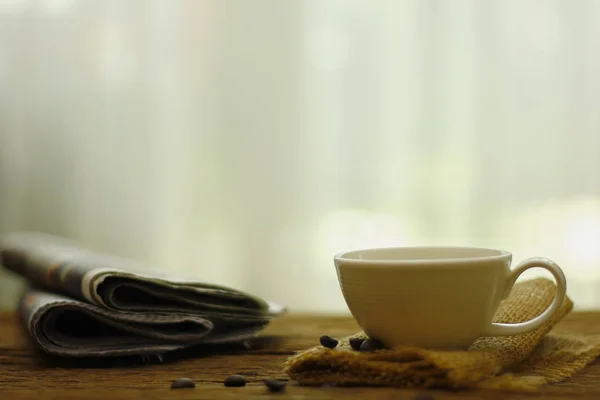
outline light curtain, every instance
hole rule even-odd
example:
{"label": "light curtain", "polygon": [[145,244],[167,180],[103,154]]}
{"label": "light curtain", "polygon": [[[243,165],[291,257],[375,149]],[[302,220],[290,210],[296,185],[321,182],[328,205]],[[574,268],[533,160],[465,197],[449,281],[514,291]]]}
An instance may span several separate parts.
{"label": "light curtain", "polygon": [[[0,0],[0,231],[41,230],[78,239],[100,250],[135,258],[178,274],[188,274],[244,289],[299,310],[346,311],[331,258],[336,252],[371,246],[445,244],[495,247],[513,251],[515,262],[532,255],[553,258],[567,273],[570,294],[579,307],[599,306],[600,262],[600,13],[600,1],[522,1],[212,0],[208,1],[112,0]],[[0,276],[0,305],[13,306],[19,285],[8,275]]]}

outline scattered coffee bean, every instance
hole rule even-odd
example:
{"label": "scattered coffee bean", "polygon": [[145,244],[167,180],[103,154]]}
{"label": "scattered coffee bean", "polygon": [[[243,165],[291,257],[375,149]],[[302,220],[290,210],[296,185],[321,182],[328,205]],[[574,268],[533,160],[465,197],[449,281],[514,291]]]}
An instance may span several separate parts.
{"label": "scattered coffee bean", "polygon": [[359,351],[361,346],[365,340],[364,338],[351,338],[349,341],[349,343],[353,350],[358,351]]}
{"label": "scattered coffee bean", "polygon": [[195,382],[191,379],[187,378],[179,378],[172,382],[171,389],[191,388],[195,388],[196,386]]}
{"label": "scattered coffee bean", "polygon": [[334,349],[338,344],[338,340],[326,335],[324,335],[320,337],[320,344],[325,347],[332,349]]}
{"label": "scattered coffee bean", "polygon": [[270,392],[280,392],[284,390],[287,384],[287,382],[274,379],[266,379],[264,382]]}
{"label": "scattered coffee bean", "polygon": [[378,340],[369,338],[365,340],[364,340],[359,349],[362,352],[370,352],[375,351],[381,349],[385,348],[384,347],[383,343]]}
{"label": "scattered coffee bean", "polygon": [[421,393],[414,396],[414,400],[435,400],[435,398],[432,394],[428,393]]}
{"label": "scattered coffee bean", "polygon": [[224,382],[224,385],[228,387],[242,387],[246,385],[246,379],[242,376],[238,374],[234,374],[227,377]]}

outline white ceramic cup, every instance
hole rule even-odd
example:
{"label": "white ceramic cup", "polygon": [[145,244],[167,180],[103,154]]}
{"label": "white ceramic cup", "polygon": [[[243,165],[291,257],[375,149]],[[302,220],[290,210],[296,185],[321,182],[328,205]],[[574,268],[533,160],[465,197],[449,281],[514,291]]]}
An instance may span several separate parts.
{"label": "white ceramic cup", "polygon": [[[334,260],[342,292],[350,311],[360,326],[369,337],[379,339],[389,348],[401,346],[417,346],[434,349],[467,349],[478,337],[516,335],[536,329],[550,319],[559,308],[566,296],[566,279],[560,267],[550,260],[542,258],[533,258],[523,261],[511,270],[512,253],[500,250],[466,247],[401,247],[371,249],[352,251],[336,255]],[[557,284],[556,296],[551,304],[542,314],[526,322],[511,324],[491,323],[492,319],[501,301],[508,296],[516,280],[524,271],[536,267],[544,268],[552,274]]]}

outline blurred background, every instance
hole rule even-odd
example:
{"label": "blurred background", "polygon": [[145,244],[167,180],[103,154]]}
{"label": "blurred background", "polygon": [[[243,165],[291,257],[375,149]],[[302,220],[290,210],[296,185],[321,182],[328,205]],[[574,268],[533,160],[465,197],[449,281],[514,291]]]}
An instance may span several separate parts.
{"label": "blurred background", "polygon": [[[73,238],[107,252],[143,261],[174,273],[190,275],[247,290],[296,310],[345,312],[332,260],[334,253],[373,246],[445,244],[493,247],[513,251],[515,261],[534,256],[552,257],[566,272],[570,294],[579,308],[600,307],[600,105],[600,1],[514,0],[505,1],[235,0],[0,0],[0,231],[37,230]],[[0,307],[15,305],[21,280],[0,272]]]}

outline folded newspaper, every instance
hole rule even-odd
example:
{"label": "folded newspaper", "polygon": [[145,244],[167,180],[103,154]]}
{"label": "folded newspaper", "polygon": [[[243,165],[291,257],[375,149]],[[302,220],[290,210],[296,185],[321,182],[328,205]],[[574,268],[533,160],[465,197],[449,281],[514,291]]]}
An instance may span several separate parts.
{"label": "folded newspaper", "polygon": [[190,279],[172,278],[162,273],[149,271],[148,267],[127,259],[92,251],[71,240],[41,233],[19,232],[0,237],[0,261],[5,268],[25,278],[29,284],[19,303],[19,312],[34,343],[46,353],[71,357],[106,357],[132,355],[148,356],[161,354],[195,345],[245,341],[260,332],[272,319],[286,311],[281,306],[232,288]]}

